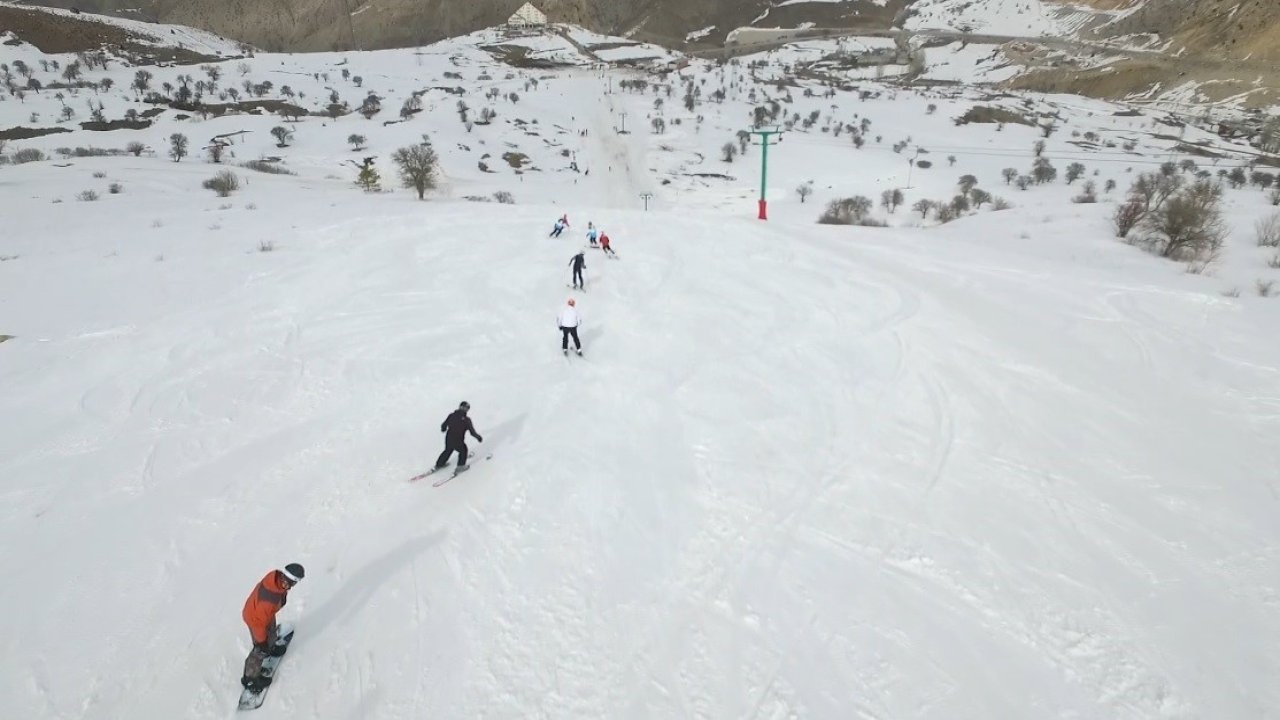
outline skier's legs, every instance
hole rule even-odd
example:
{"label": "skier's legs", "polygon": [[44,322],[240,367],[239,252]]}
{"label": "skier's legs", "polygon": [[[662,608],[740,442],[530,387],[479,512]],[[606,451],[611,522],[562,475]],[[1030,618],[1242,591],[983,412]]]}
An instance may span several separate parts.
{"label": "skier's legs", "polygon": [[581,288],[584,287],[584,280],[582,270],[579,268],[575,268],[573,272],[574,283],[575,287]]}
{"label": "skier's legs", "polygon": [[[566,328],[568,334],[572,336],[575,345],[575,349],[581,350],[581,343],[579,339],[577,327],[573,327],[569,328]],[[566,349],[567,347],[567,340],[566,342]]]}
{"label": "skier's legs", "polygon": [[568,346],[568,342],[571,330],[573,330],[569,328],[561,327],[562,337],[562,350],[567,350]]}
{"label": "skier's legs", "polygon": [[454,450],[452,447],[447,445],[443,452],[439,456],[436,463],[437,468],[446,466]]}
{"label": "skier's legs", "polygon": [[466,466],[469,454],[469,450],[464,442],[457,450],[459,456],[458,467],[462,467]]}

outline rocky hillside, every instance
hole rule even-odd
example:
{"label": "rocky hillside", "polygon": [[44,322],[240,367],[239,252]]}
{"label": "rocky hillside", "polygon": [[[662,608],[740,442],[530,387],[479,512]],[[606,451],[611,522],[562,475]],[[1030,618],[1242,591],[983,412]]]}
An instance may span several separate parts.
{"label": "rocky hillside", "polygon": [[1280,2],[1274,0],[1147,0],[1131,14],[1107,28],[1106,32],[1117,35],[1153,33],[1170,43],[1169,52],[1220,60],[1248,60],[1266,62],[1280,62]]}
{"label": "rocky hillside", "polygon": [[[28,3],[189,25],[213,31],[270,50],[312,51],[352,48],[368,49],[414,45],[462,34],[501,23],[526,0],[329,0],[39,0]],[[825,26],[861,26],[884,27],[912,0],[846,0],[842,2],[779,0],[534,0],[553,21],[576,24],[608,34],[628,34],[673,45],[683,43],[688,33],[711,29],[700,37],[704,43],[718,43],[731,29],[756,23],[771,26],[792,26],[807,22]]]}

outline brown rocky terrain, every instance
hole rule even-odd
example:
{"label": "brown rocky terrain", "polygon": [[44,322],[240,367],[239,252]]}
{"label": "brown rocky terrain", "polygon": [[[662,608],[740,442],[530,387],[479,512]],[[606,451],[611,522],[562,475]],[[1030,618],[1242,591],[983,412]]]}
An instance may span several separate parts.
{"label": "brown rocky terrain", "polygon": [[1010,86],[1048,92],[1061,92],[1113,99],[1144,92],[1156,85],[1168,90],[1187,83],[1196,83],[1201,101],[1216,101],[1240,97],[1245,106],[1263,110],[1280,102],[1280,0],[1095,0],[1090,3],[1099,9],[1122,9],[1138,5],[1137,10],[1120,21],[1085,32],[1085,39],[1113,39],[1145,35],[1157,36],[1164,50],[1133,57],[1100,69],[1078,70],[1068,67],[1034,70],[1012,81]]}
{"label": "brown rocky terrain", "polygon": [[[526,0],[375,0],[129,0],[40,0],[28,3],[193,26],[273,51],[309,51],[357,48],[370,49],[422,44],[502,23]],[[887,27],[895,14],[911,0],[888,0],[887,4],[854,0],[843,3],[819,2],[800,3],[772,9],[770,0],[534,0],[552,21],[577,24],[609,35],[636,31],[636,37],[673,45],[682,44],[687,33],[715,25],[716,29],[704,39],[706,43],[719,43],[731,29],[747,25],[770,9],[762,24],[782,26],[810,22],[829,27]]]}

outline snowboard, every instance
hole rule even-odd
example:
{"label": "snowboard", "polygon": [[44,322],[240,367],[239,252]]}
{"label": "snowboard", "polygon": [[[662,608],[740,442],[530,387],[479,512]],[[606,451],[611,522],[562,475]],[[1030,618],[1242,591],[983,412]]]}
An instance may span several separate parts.
{"label": "snowboard", "polygon": [[[255,693],[247,689],[243,689],[238,706],[238,711],[245,711],[259,708],[263,703],[269,687]],[[273,678],[276,670],[284,655],[279,656],[268,656],[262,663],[262,676]],[[280,630],[282,631],[277,641],[277,647],[283,647],[286,651],[292,640],[294,633],[292,626],[281,625]]]}

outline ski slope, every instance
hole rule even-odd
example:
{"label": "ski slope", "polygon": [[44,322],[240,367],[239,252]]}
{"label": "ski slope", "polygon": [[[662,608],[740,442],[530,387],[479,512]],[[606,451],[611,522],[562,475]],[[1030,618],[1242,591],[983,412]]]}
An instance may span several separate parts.
{"label": "ski slope", "polygon": [[[11,209],[21,261],[0,264],[10,341],[0,345],[3,486],[0,695],[14,717],[230,717],[247,640],[238,609],[264,570],[297,560],[309,569],[283,613],[300,631],[259,718],[580,717],[1062,717],[1107,718],[1275,717],[1278,612],[1276,318],[1272,306],[1221,299],[1106,240],[1081,246],[1068,229],[1045,230],[1035,251],[989,214],[938,231],[846,229],[669,213],[568,208],[576,233],[587,217],[607,220],[622,259],[589,258],[582,359],[560,357],[554,321],[577,240],[544,237],[560,208],[428,203],[265,177],[220,211],[211,196],[132,197],[131,216],[152,217],[161,227],[100,235],[117,211],[104,201],[58,218],[56,242],[33,203]],[[464,398],[494,458],[440,489],[406,483],[440,451],[439,421]],[[256,238],[276,241],[275,252],[256,252]],[[179,172],[170,162],[137,173]]]}

